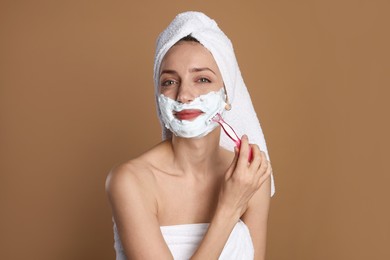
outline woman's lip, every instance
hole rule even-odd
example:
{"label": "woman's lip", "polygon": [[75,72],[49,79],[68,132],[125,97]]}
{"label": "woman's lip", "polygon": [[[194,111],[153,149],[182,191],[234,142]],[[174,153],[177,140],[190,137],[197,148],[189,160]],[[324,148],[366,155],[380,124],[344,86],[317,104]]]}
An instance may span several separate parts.
{"label": "woman's lip", "polygon": [[177,111],[179,112],[174,112],[174,115],[177,119],[182,120],[189,120],[194,119],[204,113],[200,110],[194,109],[186,109],[188,110]]}

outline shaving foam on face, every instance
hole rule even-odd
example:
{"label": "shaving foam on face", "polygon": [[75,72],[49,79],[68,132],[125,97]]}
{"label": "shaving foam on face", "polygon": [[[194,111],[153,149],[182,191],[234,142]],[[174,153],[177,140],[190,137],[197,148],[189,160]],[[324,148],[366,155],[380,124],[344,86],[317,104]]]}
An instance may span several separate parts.
{"label": "shaving foam on face", "polygon": [[[210,119],[218,113],[222,115],[225,110],[225,94],[223,86],[220,91],[213,91],[207,94],[199,96],[189,103],[181,103],[165,96],[162,93],[158,98],[159,107],[161,112],[161,118],[167,129],[177,136],[185,138],[199,138],[206,135],[216,128],[218,124]],[[204,112],[193,120],[179,120],[174,115],[175,112],[179,112],[188,109],[197,109]]]}

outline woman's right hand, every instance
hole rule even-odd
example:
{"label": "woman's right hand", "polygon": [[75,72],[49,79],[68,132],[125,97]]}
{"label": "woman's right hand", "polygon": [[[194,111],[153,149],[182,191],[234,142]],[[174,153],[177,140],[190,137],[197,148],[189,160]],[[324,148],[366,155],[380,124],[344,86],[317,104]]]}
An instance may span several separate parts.
{"label": "woman's right hand", "polygon": [[[270,176],[272,172],[271,164],[267,159],[265,153],[259,149],[258,145],[254,144],[249,144],[248,138],[245,134],[241,140],[241,145],[239,150],[235,147],[235,156],[230,166],[225,175],[225,179],[223,183],[219,194],[218,209],[233,215],[234,216],[240,218],[247,209],[249,201],[254,194]],[[248,161],[249,155],[251,148],[253,157],[252,161]]]}

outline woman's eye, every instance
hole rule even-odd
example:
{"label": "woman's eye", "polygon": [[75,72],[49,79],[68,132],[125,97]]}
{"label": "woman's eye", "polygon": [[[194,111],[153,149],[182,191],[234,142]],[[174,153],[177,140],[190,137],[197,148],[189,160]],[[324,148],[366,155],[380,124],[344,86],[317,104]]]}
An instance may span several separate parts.
{"label": "woman's eye", "polygon": [[199,82],[204,83],[209,83],[212,81],[208,80],[210,79],[204,78],[203,77],[199,79]]}
{"label": "woman's eye", "polygon": [[165,80],[167,81],[163,81],[161,85],[163,86],[167,86],[174,85],[176,82],[173,80]]}

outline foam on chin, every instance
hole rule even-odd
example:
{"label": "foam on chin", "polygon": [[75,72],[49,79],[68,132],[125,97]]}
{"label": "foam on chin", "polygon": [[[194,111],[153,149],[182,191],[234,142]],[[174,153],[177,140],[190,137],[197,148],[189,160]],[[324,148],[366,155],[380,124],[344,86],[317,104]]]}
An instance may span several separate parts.
{"label": "foam on chin", "polygon": [[[177,136],[187,138],[199,138],[205,136],[217,127],[217,123],[210,119],[218,113],[222,115],[225,110],[225,94],[223,86],[220,91],[213,91],[198,97],[191,102],[186,104],[178,102],[161,94],[158,98],[158,101],[161,113],[162,119],[167,129]],[[178,112],[187,109],[199,109],[204,113],[192,120],[179,120],[174,116],[173,112]]]}

